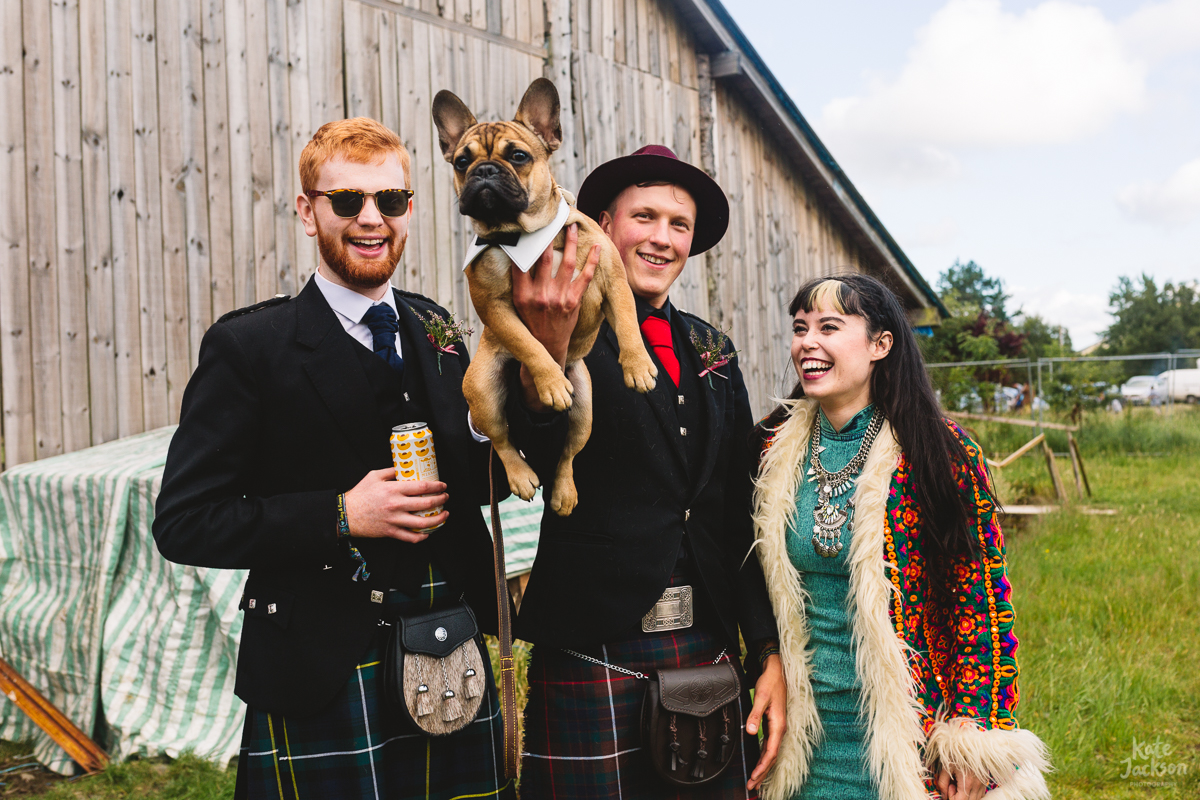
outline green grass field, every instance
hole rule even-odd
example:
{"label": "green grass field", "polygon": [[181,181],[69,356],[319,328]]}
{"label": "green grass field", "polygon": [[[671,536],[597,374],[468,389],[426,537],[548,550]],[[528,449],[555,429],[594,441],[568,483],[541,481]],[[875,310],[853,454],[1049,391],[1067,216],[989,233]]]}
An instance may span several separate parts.
{"label": "green grass field", "polygon": [[[1008,552],[1016,608],[1022,695],[1017,719],[1049,743],[1057,771],[1050,781],[1056,798],[1195,798],[1200,796],[1200,564],[1200,412],[1181,407],[1169,419],[1144,408],[1131,417],[1089,419],[1078,436],[1094,494],[1087,505],[1118,510],[1116,516],[1090,516],[1071,510],[1008,526]],[[1030,454],[998,474],[1004,501],[1020,494],[1022,501],[1048,502],[1054,496],[1043,457]],[[990,457],[1008,454],[1034,431],[989,425],[974,429]],[[1059,469],[1072,494],[1070,461],[1059,459]],[[1065,434],[1049,436],[1054,450],[1065,451]]]}
{"label": "green grass field", "polygon": [[[1200,408],[1179,408],[1169,417],[1141,408],[1130,415],[1089,417],[1078,435],[1094,495],[1085,505],[1116,510],[1115,516],[1081,514],[1074,499],[1065,511],[1034,518],[1005,518],[1021,667],[1019,721],[1049,743],[1056,769],[1050,781],[1055,797],[1069,800],[1192,799],[1200,793]],[[191,757],[172,762],[146,761],[116,765],[102,775],[69,782],[24,781],[19,770],[0,776],[0,791],[64,799],[187,798],[205,800],[232,796],[233,774]],[[1055,503],[1043,456],[1037,450],[996,474],[1004,503]],[[989,456],[998,460],[1032,437],[1034,430],[988,423],[971,423],[970,428]],[[0,743],[0,769],[11,767],[27,747]],[[1054,451],[1066,452],[1065,434],[1053,432],[1047,437]],[[1059,471],[1073,496],[1070,461],[1059,458]],[[518,658],[518,681],[524,681],[523,660]]]}

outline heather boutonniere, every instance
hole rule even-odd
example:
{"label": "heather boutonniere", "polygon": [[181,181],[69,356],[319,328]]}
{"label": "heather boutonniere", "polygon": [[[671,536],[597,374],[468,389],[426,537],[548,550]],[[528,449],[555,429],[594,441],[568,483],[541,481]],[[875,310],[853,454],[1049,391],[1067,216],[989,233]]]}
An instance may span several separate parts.
{"label": "heather boutonniere", "polygon": [[430,312],[427,318],[418,312],[414,312],[421,321],[424,327],[429,341],[434,347],[437,353],[439,375],[442,374],[441,360],[442,354],[450,354],[459,355],[454,344],[464,342],[474,331],[464,323],[456,320],[452,313],[445,317],[435,312]]}
{"label": "heather boutonniere", "polygon": [[710,388],[715,388],[711,379],[713,375],[728,381],[728,377],[716,371],[719,367],[726,366],[736,355],[738,351],[722,352],[728,343],[728,338],[724,331],[717,330],[715,336],[712,330],[708,330],[703,341],[696,329],[692,328],[689,334],[690,341],[697,351],[701,359],[703,370],[698,373],[699,377],[707,377]]}

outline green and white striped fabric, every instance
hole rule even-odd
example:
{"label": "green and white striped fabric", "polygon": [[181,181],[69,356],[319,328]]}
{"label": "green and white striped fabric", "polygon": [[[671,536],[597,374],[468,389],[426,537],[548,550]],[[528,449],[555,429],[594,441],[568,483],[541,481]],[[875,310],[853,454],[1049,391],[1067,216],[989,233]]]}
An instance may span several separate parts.
{"label": "green and white striped fabric", "polygon": [[[526,573],[531,569],[536,554],[544,503],[540,487],[532,499],[526,503],[515,496],[511,496],[499,504],[500,515],[505,548],[505,563],[507,575],[510,578]],[[489,507],[484,507],[483,514],[490,533],[492,527]]]}
{"label": "green and white striped fabric", "polygon": [[[173,428],[166,428],[73,453],[15,467],[0,475],[0,536],[4,582],[0,590],[0,651],[13,667],[84,731],[90,733],[117,759],[137,752],[175,755],[187,747],[204,756],[227,759],[236,752],[241,708],[232,698],[233,657],[223,633],[241,622],[235,606],[242,575],[206,575],[196,569],[169,564],[157,554],[150,532],[153,500]],[[3,738],[33,738],[37,760],[57,772],[73,771],[69,757],[6,701],[0,726]],[[191,589],[208,584],[232,584],[233,608],[217,606]]]}
{"label": "green and white striped fabric", "polygon": [[[117,760],[134,755],[175,755],[188,750],[224,765],[237,753],[245,707],[232,693],[243,616],[236,610],[246,572],[185,567],[167,562],[158,553],[151,534],[154,505],[173,428],[166,428],[73,453],[15,467],[0,474],[0,655]],[[501,504],[509,577],[528,571],[535,554],[542,510],[540,494],[527,504],[513,497]],[[0,739],[32,739],[38,761],[64,775],[74,769],[71,760],[10,701],[0,699]]]}

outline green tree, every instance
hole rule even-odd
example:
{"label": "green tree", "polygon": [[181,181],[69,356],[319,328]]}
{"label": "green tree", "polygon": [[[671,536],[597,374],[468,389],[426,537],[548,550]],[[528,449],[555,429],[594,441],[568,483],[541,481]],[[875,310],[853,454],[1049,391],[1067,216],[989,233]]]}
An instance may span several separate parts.
{"label": "green tree", "polygon": [[978,309],[990,318],[1003,322],[1010,321],[1005,304],[1012,297],[1004,293],[1001,278],[987,276],[982,268],[972,260],[963,265],[957,258],[953,265],[940,276],[939,287],[943,294],[943,301],[949,296],[960,301],[967,306]]}
{"label": "green tree", "polygon": [[[992,360],[1021,357],[1026,336],[1011,322],[1006,303],[1011,297],[1004,293],[1002,279],[988,275],[973,260],[964,264],[957,260],[940,276],[939,287],[950,317],[934,328],[933,336],[922,339],[923,353],[927,363]],[[950,408],[976,393],[984,407],[990,409],[997,384],[1015,382],[1004,367],[987,366],[975,368],[936,368],[931,374],[946,406]]]}
{"label": "green tree", "polygon": [[1035,360],[1044,357],[1070,356],[1074,352],[1069,332],[1062,325],[1053,325],[1038,315],[1023,315],[1020,323],[1016,325],[1016,329],[1024,338],[1021,356]]}
{"label": "green tree", "polygon": [[1200,348],[1200,293],[1196,282],[1164,283],[1160,290],[1153,278],[1143,273],[1138,284],[1126,276],[1119,278],[1116,288],[1109,295],[1110,313],[1114,320],[1105,333],[1106,350],[1118,355],[1160,352],[1175,352],[1182,349]]}

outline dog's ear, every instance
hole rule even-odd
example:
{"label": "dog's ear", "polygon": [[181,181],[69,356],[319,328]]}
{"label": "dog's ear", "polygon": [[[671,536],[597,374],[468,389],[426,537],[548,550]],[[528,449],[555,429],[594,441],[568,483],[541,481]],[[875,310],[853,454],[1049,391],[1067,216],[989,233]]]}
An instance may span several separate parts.
{"label": "dog's ear", "polygon": [[540,137],[550,151],[556,150],[562,144],[562,131],[560,123],[560,99],[555,85],[546,78],[537,78],[528,88],[521,101],[514,120],[528,128]]}
{"label": "dog's ear", "polygon": [[432,111],[438,134],[439,144],[444,157],[447,161],[451,161],[458,144],[466,130],[477,123],[476,118],[463,102],[454,94],[447,90],[442,90],[435,96],[432,106]]}

